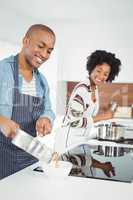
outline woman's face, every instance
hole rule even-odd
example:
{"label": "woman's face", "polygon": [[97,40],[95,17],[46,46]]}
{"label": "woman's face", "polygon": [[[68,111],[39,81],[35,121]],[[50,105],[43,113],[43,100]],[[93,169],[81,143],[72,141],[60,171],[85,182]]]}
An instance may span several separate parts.
{"label": "woman's face", "polygon": [[106,64],[108,63],[104,63],[100,65],[96,65],[96,66],[92,72],[91,71],[90,78],[91,82],[96,85],[100,85],[102,83],[106,82],[107,78],[108,79],[111,69],[110,65]]}

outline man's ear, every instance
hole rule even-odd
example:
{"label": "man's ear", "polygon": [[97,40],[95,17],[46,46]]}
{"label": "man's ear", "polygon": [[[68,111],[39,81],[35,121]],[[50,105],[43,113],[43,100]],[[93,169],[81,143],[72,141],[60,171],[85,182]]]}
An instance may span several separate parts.
{"label": "man's ear", "polygon": [[30,41],[28,37],[24,37],[23,40],[23,46],[27,47],[28,46]]}

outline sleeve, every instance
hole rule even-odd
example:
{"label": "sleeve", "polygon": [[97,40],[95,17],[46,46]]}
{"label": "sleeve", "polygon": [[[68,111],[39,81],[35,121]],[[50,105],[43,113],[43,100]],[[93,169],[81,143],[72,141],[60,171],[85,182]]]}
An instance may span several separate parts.
{"label": "sleeve", "polygon": [[14,81],[11,68],[9,63],[4,60],[0,61],[0,80],[3,80],[0,83],[0,115],[2,115],[9,112],[9,113],[12,112],[12,98],[13,92],[12,88],[14,87]]}
{"label": "sleeve", "polygon": [[47,117],[51,122],[53,124],[55,117],[55,115],[52,109],[50,98],[49,91],[49,86],[47,81],[44,76],[43,77],[41,73],[41,77],[45,86],[45,95],[44,99],[45,97],[44,106],[44,110],[40,117],[42,118],[43,117]]}
{"label": "sleeve", "polygon": [[[3,71],[1,65],[1,61],[0,64],[0,80],[2,80],[3,75]],[[0,82],[0,100],[1,100],[1,94],[2,86],[2,82]],[[1,101],[0,101],[0,102],[1,102]]]}
{"label": "sleeve", "polygon": [[93,123],[93,121],[92,117],[88,114],[87,114],[86,110],[88,109],[89,103],[86,99],[90,100],[88,99],[90,98],[86,98],[86,96],[90,95],[86,88],[80,87],[76,89],[71,96],[68,105],[66,113],[65,122],[69,124],[71,124],[72,127],[81,128],[83,128],[92,127]]}

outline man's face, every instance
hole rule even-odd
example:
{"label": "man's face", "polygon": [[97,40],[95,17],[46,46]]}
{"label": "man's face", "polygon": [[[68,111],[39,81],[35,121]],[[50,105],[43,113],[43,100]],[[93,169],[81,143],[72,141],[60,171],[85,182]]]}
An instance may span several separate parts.
{"label": "man's face", "polygon": [[34,68],[38,68],[42,64],[49,58],[52,51],[54,47],[55,42],[55,38],[53,34],[46,31],[41,30],[37,30],[39,31],[34,32],[31,36],[27,37],[24,38],[23,43],[23,51],[26,63],[27,63],[29,67]]}

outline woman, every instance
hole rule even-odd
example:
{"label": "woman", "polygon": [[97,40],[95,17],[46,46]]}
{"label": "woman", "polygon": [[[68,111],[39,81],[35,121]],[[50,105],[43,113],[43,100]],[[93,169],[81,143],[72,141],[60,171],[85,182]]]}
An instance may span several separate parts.
{"label": "woman", "polygon": [[120,67],[121,63],[119,59],[115,57],[115,54],[110,53],[103,50],[98,50],[94,52],[88,57],[87,62],[86,68],[88,72],[89,77],[84,81],[79,83],[74,89],[71,95],[68,105],[66,114],[64,120],[64,124],[67,125],[69,124],[72,127],[83,127],[85,128],[91,125],[96,122],[109,119],[113,117],[113,113],[110,110],[103,114],[97,114],[99,108],[98,89],[97,85],[98,86],[103,83],[110,82],[112,82],[118,74],[120,70]]}
{"label": "woman", "polygon": [[[119,73],[121,63],[119,59],[115,57],[115,54],[101,50],[97,50],[88,57],[87,62],[86,68],[88,72],[88,76],[86,80],[77,84],[72,93],[68,104],[66,114],[64,118],[63,125],[64,138],[64,148],[68,148],[73,145],[84,143],[89,139],[90,131],[93,126],[93,123],[103,120],[111,119],[113,116],[113,112],[110,110],[103,114],[98,114],[99,105],[98,90],[98,86],[103,83],[112,82]],[[85,145],[81,145],[74,150],[69,151],[69,156],[66,154],[62,159],[73,160],[77,160],[75,161],[81,168],[82,164],[81,159],[80,159],[81,155],[88,155],[88,158],[83,157],[87,160],[90,160],[90,149]],[[110,163],[102,164],[92,158],[90,162],[90,166],[96,167],[100,165],[100,167],[104,172],[109,177],[109,171],[113,169]],[[79,160],[81,161],[77,162],[78,158]],[[86,163],[83,167],[85,168]],[[107,171],[104,169],[107,168]],[[63,139],[63,134],[62,137]],[[114,175],[114,170],[113,173]]]}

